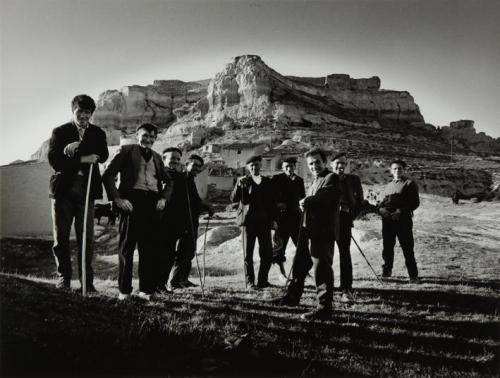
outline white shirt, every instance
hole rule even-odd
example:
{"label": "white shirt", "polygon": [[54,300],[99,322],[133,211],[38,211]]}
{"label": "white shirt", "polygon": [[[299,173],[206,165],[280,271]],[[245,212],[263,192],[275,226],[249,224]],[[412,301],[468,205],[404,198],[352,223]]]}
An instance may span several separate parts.
{"label": "white shirt", "polygon": [[262,182],[262,178],[259,174],[259,176],[251,176],[253,181],[258,185]]}

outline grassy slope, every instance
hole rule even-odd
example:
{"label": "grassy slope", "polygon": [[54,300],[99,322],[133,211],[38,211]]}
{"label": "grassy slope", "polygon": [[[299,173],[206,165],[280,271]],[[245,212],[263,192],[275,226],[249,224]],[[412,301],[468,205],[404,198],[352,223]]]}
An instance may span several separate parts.
{"label": "grassy slope", "polygon": [[[83,299],[78,294],[55,290],[51,276],[54,268],[48,241],[18,240],[2,240],[2,269],[19,275],[0,274],[2,374],[55,375],[155,375],[346,376],[494,376],[499,374],[500,317],[499,312],[500,284],[498,270],[498,226],[499,204],[466,204],[453,207],[448,200],[424,195],[421,207],[415,216],[416,254],[423,280],[420,286],[406,284],[406,274],[400,251],[396,250],[395,279],[378,284],[359,253],[352,251],[357,293],[356,301],[349,304],[339,303],[339,293],[335,294],[335,314],[332,321],[307,323],[298,319],[298,315],[314,306],[314,291],[309,280],[301,306],[278,308],[267,301],[281,294],[281,287],[258,292],[247,292],[242,284],[241,253],[238,240],[231,240],[207,252],[207,293],[204,299],[196,289],[158,298],[147,304],[137,301],[122,304],[116,300],[116,255],[110,255],[107,245],[101,246],[96,264],[98,295]],[[380,256],[380,226],[378,218],[370,217],[356,223],[355,235],[372,264],[379,270]],[[231,341],[244,333],[249,335],[236,347]],[[277,283],[277,272],[273,267],[270,278]],[[334,261],[338,280],[338,261]]]}

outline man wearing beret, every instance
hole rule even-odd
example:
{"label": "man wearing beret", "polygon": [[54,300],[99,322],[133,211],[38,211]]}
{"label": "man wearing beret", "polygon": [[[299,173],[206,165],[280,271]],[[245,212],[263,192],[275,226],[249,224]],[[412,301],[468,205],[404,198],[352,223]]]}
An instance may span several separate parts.
{"label": "man wearing beret", "polygon": [[297,248],[301,216],[301,211],[299,205],[299,201],[305,197],[305,191],[304,182],[302,178],[295,174],[296,158],[290,157],[282,161],[281,165],[282,173],[273,176],[272,180],[278,212],[277,228],[275,232],[275,238],[281,242],[280,248],[273,252],[273,262],[279,265],[281,273],[286,277],[284,266],[286,248],[290,237]]}
{"label": "man wearing beret", "polygon": [[[260,175],[262,157],[258,156],[253,156],[246,160],[246,165],[249,175],[241,177],[238,179],[230,197],[233,203],[241,202],[238,215],[238,221],[242,228],[242,236],[244,241],[245,279],[252,289],[271,287],[268,281],[268,275],[272,262],[272,252],[271,229],[276,226],[275,217],[276,211],[276,207],[271,179]],[[255,285],[255,277],[253,263],[253,254],[256,239],[258,239],[259,247],[260,264],[257,281],[257,285]]]}
{"label": "man wearing beret", "polygon": [[[146,122],[137,128],[137,144],[121,146],[104,172],[103,181],[109,198],[120,211],[119,226],[119,275],[118,279],[120,300],[125,300],[129,298],[132,291],[133,257],[136,245],[139,253],[139,297],[148,301],[156,288],[158,277],[158,260],[160,215],[171,195],[171,179],[165,171],[160,155],[151,148],[157,137],[157,126]],[[120,186],[116,189],[115,178],[120,174]]]}
{"label": "man wearing beret", "polygon": [[347,165],[346,153],[340,153],[333,156],[331,160],[331,167],[333,171],[339,178],[340,192],[340,200],[335,212],[336,220],[339,227],[339,231],[336,235],[336,242],[339,249],[340,271],[340,288],[342,292],[341,301],[346,302],[351,301],[353,276],[352,269],[352,264],[350,250],[353,222],[361,210],[361,206],[363,199],[363,192],[360,179],[357,175],[344,173]]}
{"label": "man wearing beret", "polygon": [[[173,146],[163,150],[163,157],[165,165],[173,178],[173,188],[171,200],[164,210],[162,225],[162,233],[165,233],[164,244],[162,252],[161,275],[158,290],[167,292],[171,289],[180,289],[198,286],[189,280],[189,276],[192,265],[192,260],[195,256],[200,214],[206,211],[211,217],[214,212],[213,207],[200,198],[195,182],[195,178],[202,170],[204,162],[200,156],[195,154],[190,155],[186,163],[186,172],[178,171],[182,152]],[[167,282],[173,266],[172,278],[167,289]]]}
{"label": "man wearing beret", "polygon": [[102,198],[102,181],[97,163],[104,163],[108,157],[108,151],[105,132],[89,122],[96,107],[94,100],[86,95],[78,95],[70,102],[74,120],[54,129],[49,143],[48,160],[55,173],[50,177],[50,196],[52,200],[52,211],[54,240],[53,251],[56,260],[58,280],[57,287],[65,289],[70,288],[72,270],[70,251],[70,233],[73,220],[75,221],[75,230],[78,246],[79,277],[82,281],[82,272],[81,261],[83,234],[83,221],[85,210],[86,194],[90,165],[96,164],[92,170],[91,185],[89,194],[90,198],[87,211],[86,258],[86,284],[89,292],[94,292],[92,264],[94,232],[94,200]]}

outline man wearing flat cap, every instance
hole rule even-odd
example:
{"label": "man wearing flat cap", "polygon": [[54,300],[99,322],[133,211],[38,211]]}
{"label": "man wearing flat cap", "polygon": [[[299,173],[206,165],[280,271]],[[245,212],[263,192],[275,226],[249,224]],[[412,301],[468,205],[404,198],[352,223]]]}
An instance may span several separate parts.
{"label": "man wearing flat cap", "polygon": [[336,243],[339,249],[340,269],[340,288],[342,292],[341,301],[346,302],[351,301],[352,291],[352,283],[353,279],[352,264],[350,250],[353,222],[361,210],[361,206],[363,199],[363,192],[360,179],[357,175],[345,173],[345,169],[347,165],[346,153],[340,153],[332,156],[331,163],[332,172],[339,177],[340,199],[335,210],[336,223],[338,226],[338,231],[336,234]]}
{"label": "man wearing flat cap", "polygon": [[[179,164],[182,152],[178,148],[170,147],[163,151],[164,163],[173,180],[173,187],[171,199],[165,208],[161,226],[163,237],[160,268],[161,272],[158,291],[169,292],[169,290],[181,289],[198,286],[188,279],[192,265],[192,260],[195,256],[200,214],[207,211],[211,217],[214,212],[212,207],[200,198],[195,182],[195,178],[203,169],[204,161],[200,156],[193,154],[186,160],[186,172],[179,171]],[[169,286],[167,286],[171,270],[173,271]]]}
{"label": "man wearing flat cap", "polygon": [[[258,156],[253,156],[246,160],[246,167],[249,174],[238,179],[230,197],[232,202],[241,204],[238,210],[238,221],[242,228],[242,237],[244,241],[245,271],[245,279],[252,289],[270,287],[268,280],[268,275],[272,262],[272,252],[271,229],[276,226],[275,217],[275,211],[276,207],[271,179],[260,175],[262,157]],[[259,247],[260,264],[257,281],[257,285],[255,285],[255,279],[253,263],[253,252],[256,239],[258,239]]]}
{"label": "man wearing flat cap", "polygon": [[295,170],[297,159],[294,157],[290,157],[283,160],[281,164],[282,173],[273,176],[272,180],[277,206],[277,228],[274,235],[275,239],[281,241],[280,247],[273,251],[273,263],[278,264],[280,268],[281,273],[286,277],[284,266],[286,248],[290,237],[297,248],[301,216],[301,211],[299,205],[299,201],[305,197],[305,190],[303,178],[295,174]]}
{"label": "man wearing flat cap", "polygon": [[[103,177],[103,182],[109,198],[120,211],[119,226],[119,275],[118,279],[120,300],[125,300],[129,298],[132,291],[133,259],[134,251],[137,247],[139,254],[139,297],[148,301],[156,288],[158,278],[159,244],[158,240],[161,213],[169,199],[171,194],[172,184],[171,179],[165,171],[160,155],[151,148],[157,137],[157,126],[146,122],[137,128],[137,144],[121,146],[105,170]],[[120,174],[120,186],[116,189],[115,178]]]}

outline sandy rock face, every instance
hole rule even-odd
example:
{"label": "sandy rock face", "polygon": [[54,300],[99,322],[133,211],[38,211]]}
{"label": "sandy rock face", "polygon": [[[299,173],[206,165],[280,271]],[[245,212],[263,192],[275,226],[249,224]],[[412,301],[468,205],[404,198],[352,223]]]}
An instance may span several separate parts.
{"label": "sandy rock face", "polygon": [[269,68],[258,56],[247,55],[234,58],[210,83],[207,96],[209,108],[206,117],[207,125],[224,125],[229,119],[243,121],[261,127],[268,123],[303,124],[309,125],[327,123],[348,122],[362,124],[377,120],[381,122],[424,123],[423,118],[411,95],[407,92],[380,90],[380,78],[354,79],[347,75],[329,75],[325,78],[310,78],[286,77]]}
{"label": "sandy rock face", "polygon": [[93,116],[94,123],[107,129],[117,129],[122,130],[126,133],[133,132],[140,123],[151,122],[161,127],[167,127],[172,121],[176,119],[175,110],[179,111],[186,103],[199,101],[206,93],[206,82],[185,82],[177,80],[156,80],[153,85],[143,86],[126,86],[119,90],[108,90],[100,94],[97,103],[97,108]]}

